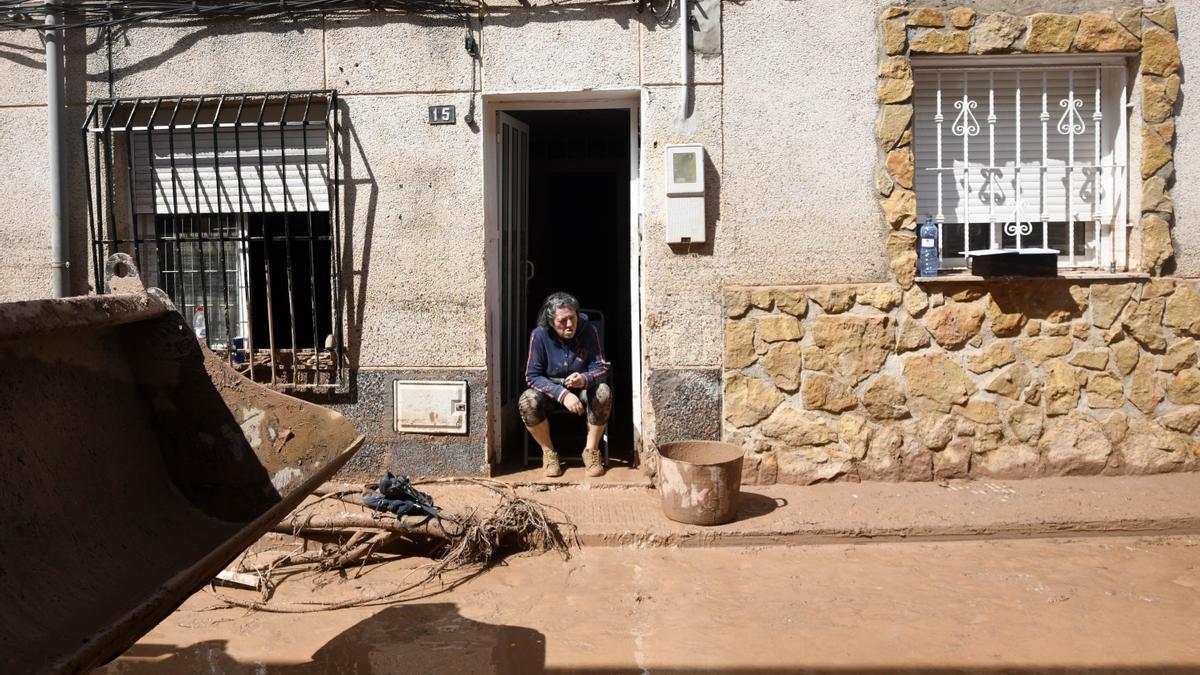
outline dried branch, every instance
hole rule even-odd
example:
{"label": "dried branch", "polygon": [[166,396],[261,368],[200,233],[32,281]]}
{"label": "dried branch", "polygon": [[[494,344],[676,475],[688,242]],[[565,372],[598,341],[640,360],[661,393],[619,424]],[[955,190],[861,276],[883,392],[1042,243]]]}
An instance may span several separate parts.
{"label": "dried branch", "polygon": [[[497,481],[467,478],[435,481],[475,483],[501,494],[503,498],[491,513],[484,515],[475,510],[453,520],[461,526],[462,534],[451,538],[451,544],[436,562],[425,568],[425,574],[416,581],[396,588],[341,602],[269,603],[267,596],[261,601],[248,601],[220,594],[213,587],[208,589],[224,606],[279,613],[306,613],[403,601],[443,592],[485,571],[508,549],[538,553],[555,551],[568,560],[572,547],[578,546],[575,527],[561,511],[515,495],[510,487]],[[295,555],[287,563],[315,561],[321,570],[328,571],[356,563],[365,564],[374,551],[407,534],[445,535],[436,531],[434,521],[417,528],[401,526],[398,520],[364,514],[340,513],[332,516],[296,515],[278,526],[286,532],[302,532],[307,529],[360,528],[344,545],[324,550],[318,554]],[[428,589],[436,581],[443,582],[438,589]],[[444,577],[448,575],[454,577],[447,587]],[[555,511],[562,520],[550,517]]]}

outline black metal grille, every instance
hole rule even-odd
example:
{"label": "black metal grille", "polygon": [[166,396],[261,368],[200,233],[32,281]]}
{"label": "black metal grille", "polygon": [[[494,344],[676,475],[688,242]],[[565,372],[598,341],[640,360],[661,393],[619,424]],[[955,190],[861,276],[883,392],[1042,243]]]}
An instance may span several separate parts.
{"label": "black metal grille", "polygon": [[337,92],[329,90],[99,100],[93,104],[83,126],[89,221],[96,289],[102,293],[104,261],[118,251],[133,256],[147,284],[162,287],[211,348],[252,379],[288,389],[337,389],[344,381],[340,258],[340,180]]}

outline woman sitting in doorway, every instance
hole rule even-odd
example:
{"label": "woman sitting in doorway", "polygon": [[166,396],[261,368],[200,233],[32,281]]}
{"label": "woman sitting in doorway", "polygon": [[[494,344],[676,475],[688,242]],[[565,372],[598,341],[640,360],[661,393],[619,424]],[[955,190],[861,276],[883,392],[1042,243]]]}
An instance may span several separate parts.
{"label": "woman sitting in doorway", "polygon": [[538,325],[531,333],[526,370],[526,381],[529,387],[519,398],[520,415],[529,432],[542,449],[544,475],[550,477],[561,476],[563,470],[551,438],[548,414],[558,406],[578,415],[587,415],[587,442],[582,454],[587,476],[597,477],[604,473],[599,444],[609,417],[612,403],[612,390],[605,381],[608,371],[598,329],[579,315],[579,301],[565,292],[556,292],[546,298],[538,315]]}

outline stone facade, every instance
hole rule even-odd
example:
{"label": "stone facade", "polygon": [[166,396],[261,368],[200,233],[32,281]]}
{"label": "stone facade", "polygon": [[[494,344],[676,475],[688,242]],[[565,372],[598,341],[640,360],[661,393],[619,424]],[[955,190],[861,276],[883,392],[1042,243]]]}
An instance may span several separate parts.
{"label": "stone facade", "polygon": [[1141,248],[1129,252],[1128,269],[1160,274],[1174,256],[1171,231],[1175,208],[1169,191],[1174,181],[1175,108],[1180,96],[1181,56],[1177,39],[1178,26],[1173,5],[1145,7],[1119,3],[1106,10],[1074,15],[1040,12],[1023,17],[999,10],[980,16],[973,7],[929,8],[888,7],[881,16],[883,53],[878,76],[879,115],[875,132],[881,150],[876,180],[881,208],[890,232],[887,243],[890,268],[903,289],[911,286],[916,275],[916,258],[913,248],[917,211],[916,196],[913,190],[913,74],[909,58],[914,55],[966,55],[1038,53],[1125,53],[1140,57],[1141,101],[1141,167],[1130,175],[1141,178],[1141,215],[1133,239]]}
{"label": "stone facade", "polygon": [[1054,475],[1155,473],[1200,469],[1200,374],[1197,346],[1200,330],[1200,280],[1144,279],[1085,283],[1068,279],[965,283],[918,283],[905,292],[894,283],[826,286],[731,287],[724,290],[726,363],[723,372],[723,438],[746,448],[746,483],[812,483],[833,480],[930,480],[944,478],[1021,478]]}
{"label": "stone facade", "polygon": [[[743,437],[781,444],[757,431],[764,425],[793,440],[852,438],[906,458],[917,409],[954,399],[958,389],[922,391],[919,374],[941,376],[972,395],[962,409],[983,420],[990,412],[971,398],[1038,400],[1013,413],[1013,433],[1040,462],[1047,410],[1073,409],[1104,419],[1120,410],[1133,419],[1149,408],[1168,432],[1196,426],[1197,411],[1172,400],[1160,379],[1180,380],[1174,398],[1187,398],[1195,383],[1187,337],[1200,333],[1200,313],[1186,314],[1191,282],[1170,290],[1138,280],[1086,288],[1093,337],[1129,320],[1122,340],[1092,346],[1054,325],[1060,297],[1035,299],[1005,284],[954,295],[915,280],[916,170],[912,147],[912,54],[999,54],[1031,52],[1123,53],[1139,66],[1132,90],[1131,162],[1147,156],[1132,176],[1149,175],[1130,192],[1135,223],[1131,266],[1200,276],[1200,196],[1172,186],[1199,176],[1192,109],[1182,103],[1180,62],[1197,61],[1200,3],[1178,3],[1178,10],[1153,0],[922,0],[819,2],[723,3],[720,54],[693,53],[689,110],[681,112],[678,4],[662,22],[633,3],[590,3],[563,12],[543,3],[489,3],[477,34],[484,49],[477,65],[462,48],[462,24],[400,13],[330,14],[322,20],[212,21],[131,25],[116,35],[68,30],[68,127],[78,130],[88,103],[97,98],[337,87],[343,95],[343,240],[348,346],[358,381],[353,395],[338,403],[371,438],[351,469],[367,474],[390,467],[418,473],[483,471],[496,402],[483,374],[491,364],[488,277],[496,263],[489,244],[484,127],[426,124],[429,105],[477,106],[476,119],[522,92],[593,104],[599,94],[636,102],[642,153],[636,252],[640,342],[610,351],[617,368],[640,367],[637,439],[652,457],[655,444],[685,438]],[[20,252],[0,262],[0,301],[26,299],[49,294],[45,83],[37,34],[8,32],[9,54],[0,56],[0,161],[10,196],[0,217],[0,248]],[[390,379],[402,371],[432,379],[468,379],[472,398],[469,436],[448,438],[392,433],[387,420]],[[705,145],[706,245],[680,247],[666,243],[665,151],[674,142]],[[87,229],[79,134],[68,134],[74,291],[89,292]],[[940,466],[996,466],[1002,455],[970,455],[953,419],[919,432],[945,454]],[[788,452],[767,452],[758,478],[792,474],[803,464]],[[747,306],[722,305],[725,286],[747,290]],[[738,418],[762,417],[735,428],[721,412],[743,407]],[[1072,394],[1067,374],[1097,373]],[[725,321],[739,325],[723,344]],[[828,428],[808,425],[812,413]]]}

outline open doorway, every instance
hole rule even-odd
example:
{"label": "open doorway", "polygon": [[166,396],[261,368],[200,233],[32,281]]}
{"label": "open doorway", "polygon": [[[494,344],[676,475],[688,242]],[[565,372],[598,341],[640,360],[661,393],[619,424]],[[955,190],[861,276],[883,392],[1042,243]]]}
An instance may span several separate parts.
{"label": "open doorway", "polygon": [[[552,292],[562,290],[576,296],[584,308],[603,318],[605,356],[611,363],[609,382],[617,399],[608,426],[609,463],[632,462],[635,453],[634,420],[637,371],[631,359],[636,327],[631,325],[632,306],[631,259],[631,181],[634,177],[631,109],[627,107],[576,109],[524,109],[517,105],[497,113],[496,184],[497,255],[494,260],[498,302],[492,340],[499,340],[492,366],[500,371],[493,380],[499,417],[494,441],[499,441],[499,454],[493,452],[492,461],[514,466],[523,464],[525,432],[516,412],[516,399],[525,388],[524,371],[529,334],[536,322],[541,303]],[[579,454],[569,435],[559,438],[555,440],[567,460]]]}

